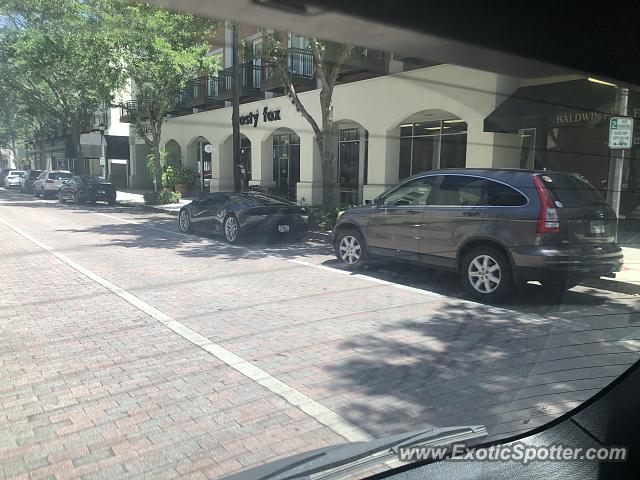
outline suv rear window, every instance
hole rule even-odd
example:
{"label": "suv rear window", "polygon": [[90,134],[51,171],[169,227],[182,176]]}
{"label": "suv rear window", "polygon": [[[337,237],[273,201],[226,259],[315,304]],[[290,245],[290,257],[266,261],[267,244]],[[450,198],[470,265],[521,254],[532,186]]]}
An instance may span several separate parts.
{"label": "suv rear window", "polygon": [[49,178],[53,180],[64,179],[70,178],[72,176],[71,173],[63,172],[52,172],[50,173],[49,174]]}
{"label": "suv rear window", "polygon": [[507,185],[497,182],[491,180],[487,180],[487,204],[490,206],[522,206],[527,203],[527,199],[520,193]]}
{"label": "suv rear window", "polygon": [[577,207],[603,203],[606,201],[599,192],[588,182],[583,178],[574,174],[566,174],[551,173],[538,175],[543,180],[546,187],[554,197],[555,200],[560,202],[565,207]]}

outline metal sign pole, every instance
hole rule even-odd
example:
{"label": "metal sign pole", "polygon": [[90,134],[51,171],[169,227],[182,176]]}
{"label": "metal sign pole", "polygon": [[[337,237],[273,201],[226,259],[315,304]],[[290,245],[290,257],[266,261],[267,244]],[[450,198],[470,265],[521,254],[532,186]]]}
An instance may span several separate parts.
{"label": "metal sign pole", "polygon": [[[623,169],[625,149],[615,150],[611,149],[610,154],[609,177],[608,184],[607,199],[612,208],[615,212],[619,217],[622,183],[623,177]],[[618,87],[616,93],[614,113],[621,116],[626,116],[627,114],[629,89]]]}

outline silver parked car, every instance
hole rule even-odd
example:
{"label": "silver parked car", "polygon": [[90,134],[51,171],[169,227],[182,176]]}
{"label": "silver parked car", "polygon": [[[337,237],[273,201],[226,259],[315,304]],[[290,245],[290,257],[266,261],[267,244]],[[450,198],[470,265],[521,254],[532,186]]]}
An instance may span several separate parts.
{"label": "silver parked car", "polygon": [[602,196],[580,175],[565,172],[477,169],[432,171],[414,176],[376,198],[372,204],[351,209],[340,216],[334,230],[334,248],[338,259],[351,269],[361,267],[369,256],[376,255],[425,264],[458,272],[466,288],[474,297],[490,301],[499,300],[515,286],[533,280],[552,288],[570,288],[589,277],[612,276],[621,269],[623,257],[620,248],[615,241],[617,217]]}
{"label": "silver parked car", "polygon": [[65,170],[44,170],[33,183],[32,193],[37,197],[47,198],[49,196],[57,196],[60,187],[63,181],[72,177],[72,173]]}

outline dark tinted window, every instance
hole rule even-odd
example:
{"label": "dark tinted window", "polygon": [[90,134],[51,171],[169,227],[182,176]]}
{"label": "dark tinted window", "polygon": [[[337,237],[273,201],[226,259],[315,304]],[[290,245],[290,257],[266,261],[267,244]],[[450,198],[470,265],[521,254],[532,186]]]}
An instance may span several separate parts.
{"label": "dark tinted window", "polygon": [[477,206],[485,204],[484,195],[486,180],[482,178],[465,176],[451,175],[446,175],[435,193],[431,204],[435,205],[452,206]]}
{"label": "dark tinted window", "polygon": [[520,193],[514,189],[504,184],[495,181],[487,180],[487,204],[490,206],[521,206],[527,204],[527,199]]}
{"label": "dark tinted window", "polygon": [[65,172],[53,172],[49,173],[49,178],[53,180],[70,178],[72,176],[71,173]]}
{"label": "dark tinted window", "polygon": [[577,175],[571,174],[566,174],[551,173],[539,175],[547,188],[553,195],[555,200],[560,202],[564,207],[575,207],[593,204],[603,203],[605,201],[601,194],[583,178]]}
{"label": "dark tinted window", "polygon": [[384,205],[388,206],[423,205],[427,205],[427,200],[437,177],[433,176],[431,176],[413,180],[399,187],[384,198]]}
{"label": "dark tinted window", "polygon": [[33,170],[29,172],[29,178],[32,179],[37,178],[42,172],[38,170]]}
{"label": "dark tinted window", "polygon": [[252,205],[285,205],[284,201],[280,199],[266,195],[261,195],[253,194],[251,195],[239,195],[238,198],[241,202],[246,203]]}

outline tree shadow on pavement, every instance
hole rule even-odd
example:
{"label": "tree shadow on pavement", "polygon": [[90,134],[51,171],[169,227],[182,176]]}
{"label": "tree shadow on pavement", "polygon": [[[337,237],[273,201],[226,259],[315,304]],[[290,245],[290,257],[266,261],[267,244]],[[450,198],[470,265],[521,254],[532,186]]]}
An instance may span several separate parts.
{"label": "tree shadow on pavement", "polygon": [[[617,298],[624,298],[629,300],[635,307],[638,297],[629,295],[617,295],[607,291],[581,286],[565,291],[551,291],[538,284],[532,283],[515,289],[513,293],[501,301],[499,306],[524,312],[531,312],[549,314],[566,313],[572,311],[588,310],[598,307],[612,306],[616,304],[620,307],[627,308],[624,301],[616,302]],[[380,259],[370,261],[366,268],[355,273],[380,280],[389,281],[406,286],[461,299],[476,301],[465,290],[457,274],[447,271],[430,268],[425,266]],[[324,266],[344,270],[337,258],[333,258],[322,262]]]}
{"label": "tree shadow on pavement", "polygon": [[438,426],[484,424],[494,438],[520,433],[543,424],[575,407],[603,388],[640,358],[640,342],[630,340],[640,338],[640,319],[636,316],[621,315],[614,318],[601,319],[597,325],[584,325],[462,302],[448,301],[422,317],[380,325],[374,331],[342,341],[339,349],[353,353],[321,366],[332,380],[326,388],[325,404],[376,437],[414,429],[418,425],[434,425]]}

